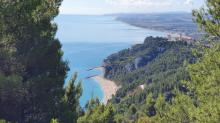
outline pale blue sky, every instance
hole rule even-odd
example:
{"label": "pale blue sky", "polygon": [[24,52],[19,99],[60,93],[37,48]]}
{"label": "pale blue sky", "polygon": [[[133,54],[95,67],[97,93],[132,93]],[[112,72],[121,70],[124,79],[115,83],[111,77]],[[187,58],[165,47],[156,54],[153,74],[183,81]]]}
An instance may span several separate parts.
{"label": "pale blue sky", "polygon": [[88,14],[86,15],[95,14],[100,14],[119,13],[143,13],[162,12],[179,11],[183,11],[190,12],[192,9],[202,7],[200,6],[204,5],[204,0],[64,0],[62,5],[60,9],[62,15],[63,14]]}

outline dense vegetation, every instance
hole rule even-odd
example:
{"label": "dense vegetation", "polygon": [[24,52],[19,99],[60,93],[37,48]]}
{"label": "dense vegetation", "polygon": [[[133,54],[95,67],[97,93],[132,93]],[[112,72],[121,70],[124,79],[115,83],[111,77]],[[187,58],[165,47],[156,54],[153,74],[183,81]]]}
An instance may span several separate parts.
{"label": "dense vegetation", "polygon": [[145,84],[149,83],[150,84],[159,83],[163,80],[164,82],[164,76],[168,76],[173,73],[179,68],[183,66],[184,61],[191,63],[195,61],[195,56],[194,58],[191,51],[194,46],[183,41],[173,42],[169,42],[164,38],[158,38],[148,37],[143,44],[134,45],[131,49],[127,49],[119,52],[110,56],[104,60],[105,68],[106,68],[105,73],[105,77],[113,80],[117,82],[117,84],[125,86],[129,84],[137,83],[138,84]]}
{"label": "dense vegetation", "polygon": [[[147,98],[145,105],[153,104],[157,113],[154,117],[150,117],[145,114],[139,115],[137,122],[144,123],[202,123],[217,123],[220,121],[220,117],[219,112],[220,112],[219,95],[220,90],[219,87],[220,73],[219,75],[220,69],[219,62],[220,48],[220,44],[211,49],[207,49],[204,54],[203,58],[201,58],[198,62],[187,67],[191,78],[189,81],[182,81],[182,83],[187,90],[187,93],[178,90],[174,90],[175,95],[171,101],[167,101],[163,94],[160,94],[157,99]],[[151,93],[150,96],[151,97]]]}
{"label": "dense vegetation", "polygon": [[[118,85],[122,85],[121,88],[113,98],[106,106],[101,103],[96,99],[92,99],[86,106],[85,113],[79,106],[79,98],[81,95],[81,89],[80,84],[75,86],[76,73],[64,88],[63,85],[68,69],[68,65],[62,58],[61,43],[55,38],[56,26],[52,21],[58,13],[58,8],[61,4],[61,0],[0,0],[0,112],[0,123],[14,122],[23,123],[77,123],[127,123],[131,122],[144,123],[220,123],[220,117],[220,44],[214,43],[207,48],[202,45],[198,50],[196,46],[182,42],[168,42],[162,38],[146,38],[144,44],[135,45],[130,49],[124,50],[105,59],[106,69],[105,77],[116,81]],[[215,36],[216,40],[220,38],[220,28],[219,24],[220,20],[220,5],[219,0],[207,0],[207,7],[194,11],[193,14],[197,23],[211,36]],[[196,58],[191,51],[192,48],[196,48]],[[137,87],[142,84],[146,85],[144,89]]]}
{"label": "dense vegetation", "polygon": [[[146,98],[147,98],[149,93],[153,93],[151,98],[156,98],[159,93],[164,93],[167,101],[174,95],[171,91],[175,88],[179,88],[185,90],[180,85],[181,80],[188,80],[189,76],[187,71],[183,63],[191,63],[195,62],[196,58],[192,53],[192,49],[194,46],[183,41],[174,42],[170,42],[163,38],[158,38],[148,37],[143,44],[139,44],[134,46],[130,49],[124,50],[110,56],[104,61],[106,66],[106,71],[105,76],[109,79],[114,80],[117,84],[122,86],[122,87],[113,98],[111,101],[115,105],[118,112],[128,115],[125,119],[131,119],[135,120],[135,116],[132,117],[133,113],[128,113],[132,106],[137,105],[134,107],[138,109],[139,112],[147,112],[151,116],[155,115],[155,110],[153,106],[147,111],[146,107],[144,107]],[[144,85],[144,90],[140,89],[139,85]]]}
{"label": "dense vegetation", "polygon": [[[219,96],[220,88],[220,62],[220,44],[213,42],[212,45],[205,45],[201,44],[200,47],[188,46],[182,42],[165,42],[164,39],[156,38],[147,38],[144,44],[140,44],[135,46],[131,49],[124,50],[116,54],[112,55],[105,60],[106,70],[105,76],[116,81],[118,85],[122,85],[120,89],[107,106],[113,103],[113,107],[115,107],[114,122],[123,123],[135,122],[140,123],[216,123],[220,122],[220,94]],[[220,6],[219,0],[207,0],[207,7],[193,11],[193,13],[195,20],[211,37],[219,40],[220,31],[219,29],[220,13],[219,14]],[[139,84],[145,84],[145,90],[138,89]],[[195,57],[191,54],[190,47],[195,48]],[[86,114],[88,118],[93,115]],[[165,43],[169,43],[168,47],[166,47]],[[205,39],[206,43],[210,39]]]}
{"label": "dense vegetation", "polygon": [[86,107],[86,111],[87,111],[84,116],[80,117],[77,122],[80,123],[115,123],[114,119],[115,111],[112,105],[110,104],[109,103],[106,107],[104,104],[100,103],[101,102],[97,99],[92,99],[87,103]]}
{"label": "dense vegetation", "polygon": [[[55,38],[55,34],[57,29],[56,25],[52,21],[58,13],[58,9],[62,0],[0,0],[0,119],[5,119],[12,122],[27,123],[48,123],[53,118],[59,118],[60,121],[67,123],[72,123],[77,120],[75,110],[78,105],[78,94],[73,91],[81,89],[69,87],[74,85],[72,83],[65,90],[63,86],[67,71],[69,69],[66,62],[62,60],[62,56],[61,45],[58,39]],[[69,82],[74,83],[74,80]]]}

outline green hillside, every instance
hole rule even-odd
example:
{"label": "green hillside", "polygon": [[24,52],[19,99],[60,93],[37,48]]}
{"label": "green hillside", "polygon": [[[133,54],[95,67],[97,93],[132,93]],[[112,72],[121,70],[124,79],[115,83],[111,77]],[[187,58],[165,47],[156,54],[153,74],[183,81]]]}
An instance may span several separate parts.
{"label": "green hillside", "polygon": [[[170,92],[175,88],[178,88],[184,90],[181,86],[180,81],[189,79],[189,75],[183,63],[194,63],[196,59],[192,53],[192,49],[195,48],[192,44],[188,44],[182,41],[174,42],[170,42],[163,38],[159,38],[147,37],[143,44],[139,44],[132,46],[132,48],[124,50],[110,56],[104,60],[105,68],[105,77],[109,79],[114,80],[121,87],[117,93],[111,101],[117,108],[117,112],[124,113],[129,112],[129,107],[135,104],[140,112],[143,109],[141,105],[145,103],[145,100],[149,94],[149,93],[153,93],[153,97],[157,97],[159,93],[163,93],[166,95],[166,99],[168,100],[174,95]],[[154,115],[154,109],[150,109],[149,114]],[[140,89],[139,85],[144,85],[144,90]]]}

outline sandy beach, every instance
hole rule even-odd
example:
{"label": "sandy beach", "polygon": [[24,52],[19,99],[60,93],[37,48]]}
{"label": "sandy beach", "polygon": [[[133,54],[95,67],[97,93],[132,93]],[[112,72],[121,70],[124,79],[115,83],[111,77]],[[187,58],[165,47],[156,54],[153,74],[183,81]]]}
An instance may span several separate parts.
{"label": "sandy beach", "polygon": [[[107,101],[112,98],[112,95],[115,95],[117,91],[119,88],[115,83],[115,82],[112,81],[104,78],[102,75],[98,75],[100,76],[95,76],[91,78],[93,79],[97,82],[98,82],[102,89],[104,93],[103,103],[106,104],[107,104]],[[95,68],[95,69],[103,72],[104,71],[103,69],[105,68],[99,67]]]}

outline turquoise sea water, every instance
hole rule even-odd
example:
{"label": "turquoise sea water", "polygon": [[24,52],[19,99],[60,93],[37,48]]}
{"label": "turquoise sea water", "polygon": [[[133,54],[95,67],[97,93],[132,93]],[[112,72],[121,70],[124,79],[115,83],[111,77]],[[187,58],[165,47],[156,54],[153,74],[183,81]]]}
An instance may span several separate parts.
{"label": "turquoise sea water", "polygon": [[128,48],[132,45],[136,43],[141,42],[148,36],[165,36],[166,34],[162,32],[155,31],[134,27],[124,23],[115,20],[115,18],[111,16],[91,16],[69,15],[60,15],[54,20],[58,25],[58,29],[57,36],[61,42],[63,46],[64,55],[64,59],[69,62],[70,69],[67,80],[69,79],[74,72],[78,72],[78,80],[82,80],[83,94],[80,100],[81,106],[84,106],[88,100],[92,97],[98,97],[101,101],[103,98],[103,93],[98,83],[94,81],[89,79],[85,79],[86,77],[98,74],[101,72],[95,70],[91,71],[86,71],[89,69],[101,65],[103,60],[104,59],[111,54],[119,51],[123,49]]}

